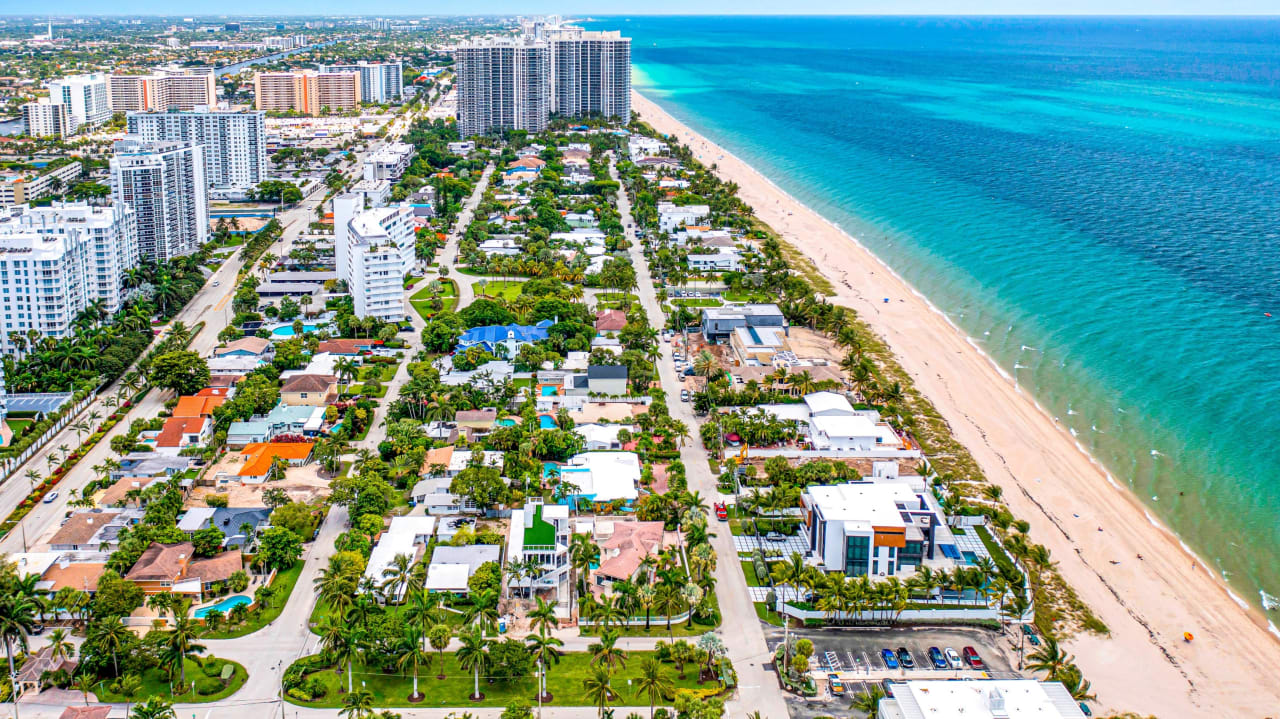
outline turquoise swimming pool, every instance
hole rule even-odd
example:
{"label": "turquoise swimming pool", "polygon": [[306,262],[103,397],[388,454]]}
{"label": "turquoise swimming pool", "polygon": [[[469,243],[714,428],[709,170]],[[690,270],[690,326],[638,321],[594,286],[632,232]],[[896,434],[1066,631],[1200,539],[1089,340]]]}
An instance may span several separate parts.
{"label": "turquoise swimming pool", "polygon": [[[272,330],[272,335],[276,337],[293,337],[295,334],[294,329],[292,325],[283,325]],[[304,334],[316,331],[318,325],[312,324],[303,324],[303,331]]]}
{"label": "turquoise swimming pool", "polygon": [[508,418],[503,418],[496,421],[496,425],[506,427],[513,426],[517,423],[514,419]]}
{"label": "turquoise swimming pool", "polygon": [[540,389],[540,394],[544,397],[557,396],[558,392],[557,388],[551,385],[543,385]]}
{"label": "turquoise swimming pool", "polygon": [[220,601],[215,604],[197,609],[194,613],[194,617],[200,619],[204,618],[209,611],[217,610],[224,615],[237,606],[247,605],[251,604],[253,600],[249,596],[243,595],[234,595]]}
{"label": "turquoise swimming pool", "polygon": [[541,429],[555,429],[557,426],[556,422],[553,416],[544,414],[539,416],[539,424]]}

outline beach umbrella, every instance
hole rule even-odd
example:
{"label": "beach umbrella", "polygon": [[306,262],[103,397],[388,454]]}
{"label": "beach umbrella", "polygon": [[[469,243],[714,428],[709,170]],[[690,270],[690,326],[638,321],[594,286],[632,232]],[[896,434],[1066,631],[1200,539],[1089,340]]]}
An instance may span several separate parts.
{"label": "beach umbrella", "polygon": [[1193,641],[1194,637],[1190,632],[1184,632],[1183,636],[1185,641],[1189,642]]}

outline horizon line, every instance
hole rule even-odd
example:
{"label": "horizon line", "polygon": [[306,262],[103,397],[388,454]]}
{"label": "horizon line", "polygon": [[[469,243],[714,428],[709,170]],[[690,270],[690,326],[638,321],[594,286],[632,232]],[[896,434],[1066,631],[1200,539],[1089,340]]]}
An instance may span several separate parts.
{"label": "horizon line", "polygon": [[[1280,14],[1234,13],[1148,13],[1142,14],[1126,13],[1100,14],[1095,12],[1085,13],[886,13],[860,12],[838,13],[725,13],[647,13],[642,12],[622,14],[591,14],[575,21],[580,22],[601,18],[657,17],[841,17],[908,18],[928,17],[939,18],[1036,18],[1045,19],[1118,18],[1139,19],[1162,18],[1213,19],[1223,18],[1232,19],[1256,18],[1265,19],[1280,19]],[[502,18],[527,17],[562,13],[463,13],[429,14],[378,13],[362,14],[304,13],[286,12],[259,14],[229,13],[214,15],[142,13],[64,13],[38,14],[0,14],[0,19],[31,19],[46,22],[48,18],[109,18],[124,17],[159,18],[228,19],[233,17],[244,19],[298,17],[325,19],[362,18]]]}

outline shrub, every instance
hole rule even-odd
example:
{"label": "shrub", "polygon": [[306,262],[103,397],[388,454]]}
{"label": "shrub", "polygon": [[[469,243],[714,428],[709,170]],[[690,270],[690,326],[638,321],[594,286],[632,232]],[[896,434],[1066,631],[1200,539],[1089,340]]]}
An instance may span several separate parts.
{"label": "shrub", "polygon": [[312,677],[304,683],[304,691],[314,699],[317,699],[325,696],[328,691],[322,679],[318,677]]}
{"label": "shrub", "polygon": [[216,694],[224,688],[223,682],[219,679],[208,677],[200,677],[195,680],[195,687],[196,693],[202,696],[207,696]]}
{"label": "shrub", "polygon": [[206,660],[202,666],[202,673],[207,677],[216,678],[220,676],[224,662],[221,659],[211,658]]}

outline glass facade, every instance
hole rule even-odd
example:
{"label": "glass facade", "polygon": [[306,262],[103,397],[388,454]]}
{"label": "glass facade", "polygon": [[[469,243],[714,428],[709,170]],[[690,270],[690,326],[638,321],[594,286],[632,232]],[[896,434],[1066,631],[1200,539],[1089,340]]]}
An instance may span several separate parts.
{"label": "glass facade", "polygon": [[862,536],[846,537],[845,576],[861,576],[866,574],[871,551],[870,537]]}

